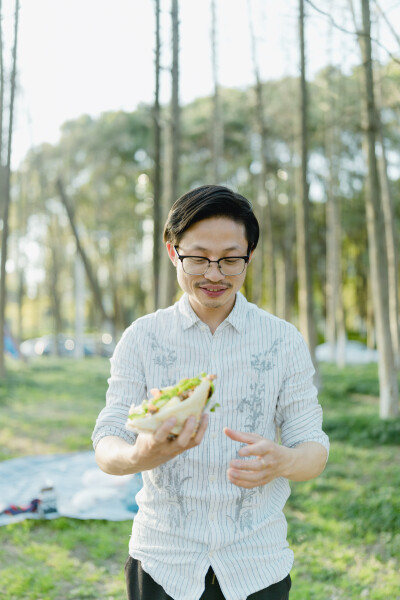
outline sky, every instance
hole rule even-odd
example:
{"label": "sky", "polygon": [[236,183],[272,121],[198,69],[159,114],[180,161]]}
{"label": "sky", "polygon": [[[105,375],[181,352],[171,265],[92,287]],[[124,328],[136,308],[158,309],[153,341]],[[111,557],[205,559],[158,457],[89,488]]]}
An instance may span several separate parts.
{"label": "sky", "polygon": [[[57,143],[62,123],[86,113],[96,117],[103,112],[118,110],[133,111],[140,102],[152,103],[154,91],[154,0],[21,0],[18,48],[18,91],[16,101],[12,163],[16,168],[29,148],[44,142]],[[243,87],[253,84],[254,77],[249,30],[248,7],[250,3],[253,24],[257,41],[257,53],[261,77],[266,80],[297,74],[299,69],[297,24],[298,0],[216,0],[218,37],[218,73],[220,85],[231,87]],[[211,0],[180,0],[180,99],[183,104],[212,93],[213,83],[211,61]],[[329,61],[350,68],[359,61],[359,52],[353,35],[342,33],[330,24],[329,19],[307,4],[307,70],[310,78]],[[170,0],[161,0],[162,15],[163,63],[164,68],[161,83],[162,102],[168,102],[170,93]],[[335,24],[352,30],[347,0],[316,0],[312,3],[322,10],[332,12]],[[5,36],[5,65],[9,70],[12,37],[14,0],[3,0],[3,28]],[[396,0],[379,0],[395,29],[400,33],[400,2]],[[388,49],[400,56],[400,45],[383,21],[378,33]],[[381,50],[382,58],[389,58],[386,52]]]}

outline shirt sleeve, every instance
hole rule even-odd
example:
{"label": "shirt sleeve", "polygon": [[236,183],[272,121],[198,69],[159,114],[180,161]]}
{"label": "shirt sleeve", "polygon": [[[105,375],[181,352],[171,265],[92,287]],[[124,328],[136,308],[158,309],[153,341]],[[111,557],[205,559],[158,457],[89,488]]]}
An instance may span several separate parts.
{"label": "shirt sleeve", "polygon": [[282,444],[288,447],[294,447],[302,443],[311,441],[321,443],[329,454],[329,439],[322,429],[323,412],[317,397],[317,390],[313,383],[313,378],[315,371],[307,345],[299,332],[295,330],[295,334],[289,350],[289,358],[285,376],[279,395],[277,404],[276,423],[280,428]]}
{"label": "shirt sleeve", "polygon": [[100,413],[97,419],[92,438],[94,449],[104,436],[117,436],[133,444],[136,439],[136,434],[126,429],[125,425],[128,415],[129,409],[132,404],[140,404],[145,397],[146,389],[143,370],[139,350],[141,344],[133,324],[124,333],[116,347],[113,356],[110,361],[111,365],[111,374],[108,380],[108,389],[106,395],[106,405]]}

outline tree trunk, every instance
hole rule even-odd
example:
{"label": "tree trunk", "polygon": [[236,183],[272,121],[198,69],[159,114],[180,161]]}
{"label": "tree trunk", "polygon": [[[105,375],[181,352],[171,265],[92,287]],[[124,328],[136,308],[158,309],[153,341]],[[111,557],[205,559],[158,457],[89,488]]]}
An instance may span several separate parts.
{"label": "tree trunk", "polygon": [[161,49],[160,32],[160,0],[155,0],[155,19],[156,23],[155,28],[156,32],[155,47],[155,95],[153,111],[154,135],[154,170],[153,193],[153,221],[154,225],[153,232],[153,280],[154,290],[153,301],[155,310],[160,306],[160,265],[162,225],[161,226],[162,210],[161,183],[161,120],[160,97],[160,73],[161,69],[160,64]]}
{"label": "tree trunk", "polygon": [[54,355],[59,355],[58,340],[62,331],[62,313],[61,308],[62,304],[61,299],[61,295],[59,289],[59,277],[61,266],[59,240],[59,230],[57,216],[53,215],[49,215],[50,220],[49,233],[49,243],[51,254],[51,266],[49,270],[49,288],[51,301],[52,305],[53,319]]}
{"label": "tree trunk", "polygon": [[259,157],[260,165],[260,170],[258,186],[258,203],[262,209],[263,221],[260,225],[265,238],[265,256],[262,252],[260,271],[263,275],[265,271],[264,262],[268,265],[266,288],[267,286],[268,310],[275,315],[276,309],[276,284],[275,263],[272,218],[272,196],[267,192],[266,183],[268,170],[267,157],[267,131],[264,114],[264,108],[263,89],[258,64],[257,55],[256,42],[251,11],[251,0],[248,0],[248,11],[251,42],[253,67],[255,78],[256,108],[255,114],[257,131],[260,139],[260,153]]}
{"label": "tree trunk", "polygon": [[300,10],[299,21],[300,53],[301,60],[300,95],[301,107],[300,111],[301,125],[301,166],[300,197],[297,203],[296,220],[297,244],[297,255],[299,307],[299,321],[300,329],[308,345],[315,366],[315,330],[313,308],[311,262],[311,251],[310,244],[309,189],[307,177],[308,161],[307,117],[308,105],[305,66],[304,18],[304,0],[299,0],[299,6]]}
{"label": "tree trunk", "polygon": [[25,286],[24,271],[22,268],[18,270],[18,277],[17,300],[18,311],[17,314],[17,321],[16,332],[17,338],[19,345],[22,341],[24,336],[23,319],[23,313],[25,293]]}
{"label": "tree trunk", "polygon": [[[108,279],[107,283],[108,289],[108,294],[110,298],[110,309],[113,315],[113,321],[110,328],[106,331],[116,339],[125,329],[129,325],[131,321],[125,319],[123,299],[126,295],[123,290],[131,287],[130,283],[131,269],[125,262],[126,256],[122,256],[115,252],[115,247],[111,245],[110,250],[107,256],[106,261],[108,273]],[[131,302],[129,307],[132,308]],[[132,285],[137,288],[134,283]],[[125,289],[123,284],[126,284]]]}
{"label": "tree trunk", "polygon": [[344,313],[343,309],[342,290],[341,263],[341,236],[340,207],[339,202],[332,184],[332,178],[335,176],[331,162],[330,182],[328,182],[327,201],[326,206],[327,242],[326,272],[327,276],[326,287],[327,316],[326,337],[331,349],[331,358],[338,366],[343,367],[345,363],[345,354],[343,346],[345,342]]}
{"label": "tree trunk", "polygon": [[381,148],[381,153],[378,162],[381,186],[382,204],[388,263],[389,316],[393,349],[396,367],[399,368],[400,364],[400,339],[399,316],[399,297],[398,288],[399,284],[398,273],[398,243],[394,205],[390,183],[388,175],[388,167],[382,121],[380,116],[382,104],[382,100],[381,77],[379,71],[375,86],[377,102],[376,113],[378,132],[377,130],[379,144]]}
{"label": "tree trunk", "polygon": [[345,366],[345,343],[346,339],[342,290],[341,255],[341,229],[340,204],[338,195],[339,181],[339,167],[337,157],[339,153],[339,137],[336,133],[336,121],[338,113],[334,99],[331,79],[328,72],[327,85],[329,113],[329,121],[325,124],[326,134],[325,139],[326,153],[329,169],[327,186],[326,223],[327,234],[326,243],[326,338],[331,350],[331,360],[341,367]]}
{"label": "tree trunk", "polygon": [[[178,197],[179,183],[180,143],[180,116],[179,93],[179,11],[178,0],[171,0],[172,40],[172,83],[169,128],[167,142],[166,184],[165,203],[165,218],[172,205]],[[175,296],[177,287],[176,280],[176,273],[168,257],[166,252],[164,252],[164,262],[165,266],[164,273],[165,279],[162,287],[164,292],[162,305],[167,306],[173,303]]]}
{"label": "tree trunk", "polygon": [[256,252],[251,262],[251,302],[261,306],[266,306],[265,263],[266,243],[265,226],[265,213],[266,205],[260,203],[260,198],[258,195],[258,206],[254,208],[258,219],[260,227],[260,237]]}
{"label": "tree trunk", "polygon": [[[2,13],[2,0],[0,0],[0,170],[3,165],[4,131],[3,133],[4,111],[4,83],[5,79],[4,74],[3,46],[3,36]],[[3,209],[3,189],[1,189],[1,195],[0,208]],[[3,178],[0,172],[0,183]]]}
{"label": "tree trunk", "polygon": [[219,184],[221,180],[221,171],[223,151],[223,127],[221,115],[218,75],[217,46],[217,25],[216,4],[216,0],[211,0],[211,12],[212,18],[211,36],[212,58],[212,70],[214,87],[213,102],[212,135],[213,176],[213,183]]}
{"label": "tree trunk", "polygon": [[171,138],[172,150],[171,190],[171,204],[177,199],[179,186],[180,147],[180,116],[179,93],[179,9],[178,0],[172,0],[172,8],[171,12],[172,20],[172,48],[173,52],[172,75],[171,121],[171,126],[172,134]]}
{"label": "tree trunk", "polygon": [[[286,183],[287,204],[283,206],[284,210],[284,219],[285,225],[282,243],[283,249],[283,261],[285,274],[284,279],[284,288],[283,303],[281,307],[281,312],[284,319],[288,321],[292,321],[295,293],[296,261],[296,208],[294,200],[296,196],[296,169],[292,168],[287,174]],[[295,147],[295,130],[287,143],[293,148]],[[294,157],[292,150],[289,162],[292,166],[294,163]]]}
{"label": "tree trunk", "polygon": [[294,289],[295,271],[294,266],[295,262],[294,257],[294,251],[296,235],[295,210],[292,192],[289,192],[288,197],[288,202],[286,214],[284,250],[284,269],[285,273],[284,292],[282,310],[282,315],[285,320],[290,321],[292,320],[293,307]]}
{"label": "tree trunk", "polygon": [[375,148],[377,133],[377,119],[374,95],[370,30],[371,30],[369,0],[361,0],[363,25],[363,30],[359,37],[363,61],[363,79],[364,91],[363,95],[365,128],[364,143],[368,169],[366,185],[366,211],[372,296],[379,357],[380,407],[380,418],[394,418],[399,414],[397,381],[390,328],[388,292],[388,268],[380,185]]}
{"label": "tree trunk", "polygon": [[392,195],[387,170],[387,162],[385,144],[382,133],[382,129],[380,124],[378,135],[380,142],[382,152],[379,162],[379,167],[382,185],[381,188],[387,250],[388,266],[389,311],[392,341],[396,367],[400,367],[400,341],[399,318],[399,301],[398,288],[399,284],[398,273],[398,245],[396,231],[396,222]]}
{"label": "tree trunk", "polygon": [[85,316],[85,268],[81,256],[77,253],[75,256],[74,272],[75,294],[75,321],[74,334],[75,340],[74,357],[81,360],[84,356],[84,338]]}
{"label": "tree trunk", "polygon": [[93,294],[96,305],[100,311],[101,316],[104,322],[108,322],[112,323],[112,319],[107,314],[103,304],[102,293],[100,287],[92,269],[89,259],[82,245],[76,224],[74,214],[66,195],[62,182],[59,178],[57,181],[57,186],[61,200],[66,210],[74,237],[76,242],[77,250],[82,259],[85,269]]}
{"label": "tree trunk", "polygon": [[19,173],[18,178],[18,196],[19,206],[16,212],[18,237],[16,255],[17,272],[16,274],[18,283],[16,296],[17,300],[17,315],[16,336],[19,343],[23,340],[23,308],[25,293],[25,278],[26,262],[25,257],[21,250],[22,250],[20,242],[25,236],[27,229],[28,214],[27,197],[27,187],[26,182],[27,178],[25,174]]}
{"label": "tree trunk", "polygon": [[11,155],[12,145],[13,123],[16,76],[17,49],[18,35],[19,11],[19,0],[16,0],[15,6],[14,29],[14,41],[12,57],[12,66],[9,117],[8,133],[7,156],[7,160],[4,175],[4,181],[0,176],[0,192],[4,192],[4,202],[3,223],[1,253],[0,280],[0,378],[4,378],[5,374],[4,340],[5,314],[7,298],[6,289],[6,272],[7,250],[9,227],[9,216],[11,176]]}

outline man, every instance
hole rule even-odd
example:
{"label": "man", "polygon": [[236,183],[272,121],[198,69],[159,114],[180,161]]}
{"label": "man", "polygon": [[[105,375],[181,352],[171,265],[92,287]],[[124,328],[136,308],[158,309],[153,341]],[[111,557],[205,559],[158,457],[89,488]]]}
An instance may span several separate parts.
{"label": "man", "polygon": [[[302,481],[317,477],[323,470],[328,456],[328,439],[321,429],[322,413],[312,381],[314,370],[305,342],[293,326],[249,303],[240,292],[259,237],[259,227],[249,201],[225,187],[209,185],[194,189],[177,200],[170,211],[164,231],[164,241],[184,294],[175,305],[137,320],[124,332],[112,359],[106,408],[99,415],[93,436],[97,462],[105,472],[116,474],[143,472],[143,488],[137,496],[139,511],[134,520],[125,572],[129,599],[142,600],[246,600],[284,600],[288,598],[293,555],[286,540],[286,521],[282,511],[290,492],[289,480]],[[170,433],[176,421],[172,418],[160,426],[155,433],[134,435],[124,428],[130,404],[140,404],[150,388],[161,388],[203,371],[217,375],[213,399],[220,405],[213,414],[204,416],[197,431],[194,419],[189,418],[179,436],[171,442]]]}

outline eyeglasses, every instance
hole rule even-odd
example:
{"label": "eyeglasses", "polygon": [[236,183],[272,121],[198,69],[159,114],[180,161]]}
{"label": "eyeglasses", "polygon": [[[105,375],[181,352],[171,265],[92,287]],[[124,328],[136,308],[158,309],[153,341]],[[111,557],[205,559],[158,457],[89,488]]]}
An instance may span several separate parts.
{"label": "eyeglasses", "polygon": [[224,276],[233,276],[242,274],[246,265],[249,261],[250,255],[221,258],[215,261],[213,261],[205,257],[182,255],[179,254],[176,246],[173,247],[179,260],[181,261],[183,270],[186,274],[193,275],[205,275],[212,263],[217,263],[220,273]]}

